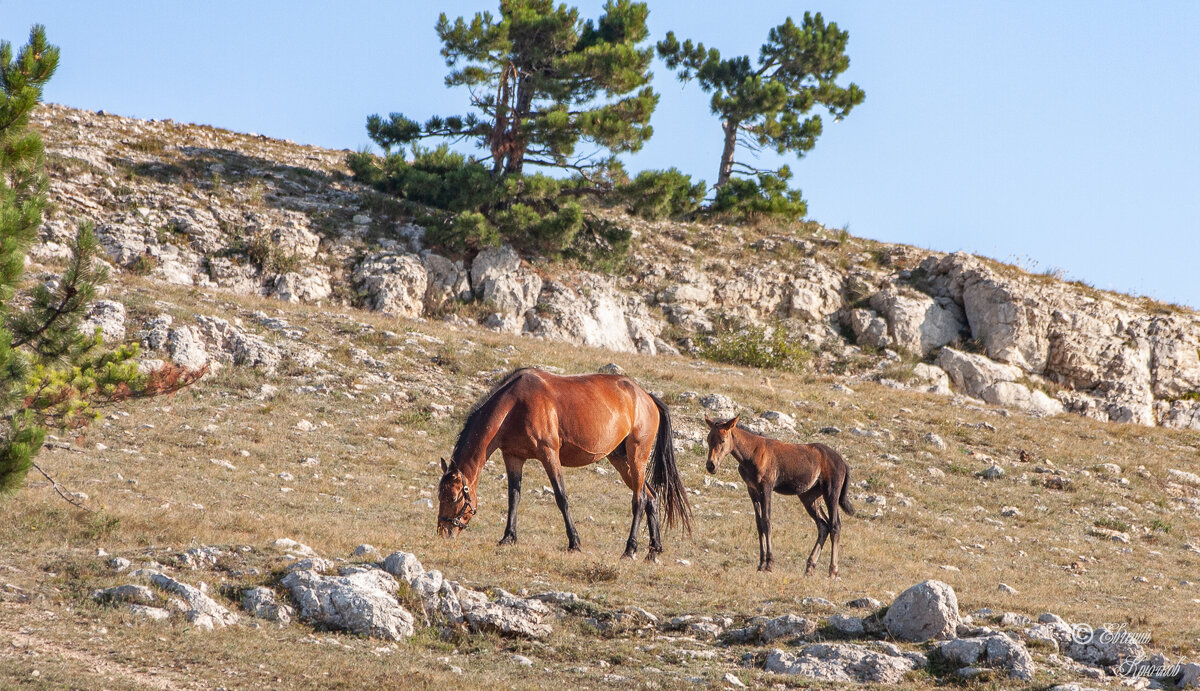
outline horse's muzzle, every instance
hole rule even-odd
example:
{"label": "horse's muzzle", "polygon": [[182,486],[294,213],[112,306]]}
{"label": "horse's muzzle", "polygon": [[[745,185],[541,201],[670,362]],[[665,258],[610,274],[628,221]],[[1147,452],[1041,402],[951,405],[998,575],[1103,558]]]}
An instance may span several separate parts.
{"label": "horse's muzzle", "polygon": [[716,464],[710,459],[706,464],[706,468],[707,472],[711,474],[715,474],[717,470]]}

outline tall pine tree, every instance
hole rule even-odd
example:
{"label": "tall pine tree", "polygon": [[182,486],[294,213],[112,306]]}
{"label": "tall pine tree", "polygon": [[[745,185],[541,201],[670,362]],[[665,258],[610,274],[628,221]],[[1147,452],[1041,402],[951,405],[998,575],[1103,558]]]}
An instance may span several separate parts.
{"label": "tall pine tree", "polygon": [[823,106],[837,119],[844,117],[865,99],[865,92],[853,83],[841,88],[835,81],[849,66],[849,58],[845,53],[849,33],[839,30],[836,23],[826,24],[821,14],[806,13],[799,27],[790,17],[784,23],[771,29],[766,43],[762,45],[755,65],[748,55],[722,59],[719,50],[686,40],[681,44],[672,31],[657,46],[659,54],[682,81],[696,80],[703,90],[712,94],[711,110],[722,119],[724,142],[716,188],[724,188],[736,172],[758,174],[762,172],[734,157],[739,144],[750,148],[772,147],[779,153],[791,152],[801,156],[813,147],[823,128],[820,114],[807,115],[817,105]]}
{"label": "tall pine tree", "polygon": [[423,126],[397,112],[385,119],[375,114],[368,119],[368,135],[386,149],[428,137],[473,138],[491,161],[492,175],[521,174],[526,164],[584,170],[602,164],[589,152],[579,156],[575,147],[582,141],[616,153],[638,151],[653,131],[648,122],[659,98],[649,85],[653,46],[639,47],[647,38],[647,4],[628,0],[607,0],[599,20],[580,21],[578,9],[548,0],[501,0],[498,19],[489,12],[477,13],[469,22],[460,17],[452,22],[442,13],[435,28],[443,44],[442,54],[451,70],[445,81],[449,87],[467,87],[474,111],[464,116],[432,117]]}
{"label": "tall pine tree", "polygon": [[99,333],[81,332],[80,325],[97,286],[107,278],[106,266],[98,260],[99,247],[89,224],[81,227],[72,245],[72,257],[58,279],[21,292],[21,281],[27,251],[37,238],[48,187],[41,139],[29,126],[30,113],[41,99],[42,89],[57,67],[59,51],[47,42],[43,26],[33,26],[28,43],[15,54],[9,41],[0,42],[0,495],[19,488],[44,440],[46,427],[69,428],[81,426],[94,418],[93,403],[171,392],[196,380],[204,371],[183,371],[170,366],[148,376],[140,375],[133,360],[137,353],[136,345],[105,349]]}

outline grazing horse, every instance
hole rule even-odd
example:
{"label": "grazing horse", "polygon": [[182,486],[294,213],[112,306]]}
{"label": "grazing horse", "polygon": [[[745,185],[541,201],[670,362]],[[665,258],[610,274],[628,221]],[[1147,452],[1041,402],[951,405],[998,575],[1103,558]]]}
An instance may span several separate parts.
{"label": "grazing horse", "polygon": [[[709,473],[716,474],[718,463],[729,453],[738,461],[738,471],[746,484],[754,509],[760,549],[759,571],[771,571],[773,562],[770,531],[772,493],[799,496],[806,510],[816,523],[818,531],[817,540],[808,558],[805,576],[814,570],[826,537],[830,535],[832,552],[829,577],[837,577],[840,535],[839,505],[849,515],[856,513],[847,496],[849,481],[849,467],[837,452],[824,444],[789,444],[762,436],[737,427],[738,417],[720,423],[705,417],[710,430],[707,439],[709,453],[706,468]],[[829,515],[821,511],[815,502],[823,497]]]}
{"label": "grazing horse", "polygon": [[562,477],[562,467],[583,467],[607,457],[632,491],[632,525],[623,558],[634,558],[643,512],[647,518],[650,537],[649,560],[663,551],[659,523],[659,502],[664,506],[668,528],[678,523],[690,532],[690,508],[676,464],[672,442],[671,419],[665,404],[625,376],[598,374],[562,376],[526,367],[512,372],[472,409],[455,444],[449,465],[442,459],[443,474],[439,486],[438,534],[445,536],[456,535],[465,528],[477,510],[479,478],[486,459],[498,448],[502,454],[508,479],[508,519],[500,545],[517,542],[517,510],[520,498],[522,471],[527,459],[537,459],[544,466],[565,523],[570,552],[580,550],[580,540],[572,520]]}

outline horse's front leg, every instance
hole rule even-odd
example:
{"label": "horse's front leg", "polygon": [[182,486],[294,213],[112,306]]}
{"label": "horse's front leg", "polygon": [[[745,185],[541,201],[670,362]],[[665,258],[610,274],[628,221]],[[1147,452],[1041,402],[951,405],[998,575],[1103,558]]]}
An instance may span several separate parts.
{"label": "horse's front leg", "polygon": [[765,558],[761,570],[769,572],[773,570],[773,559],[771,539],[771,501],[773,492],[773,488],[769,488],[764,486],[762,490],[762,504],[763,542],[765,546]]}
{"label": "horse's front leg", "polygon": [[520,500],[522,473],[525,460],[513,456],[505,455],[504,460],[506,469],[508,485],[508,511],[506,527],[502,538],[498,544],[502,545],[509,545],[517,543],[517,510]]}
{"label": "horse's front leg", "polygon": [[763,508],[761,502],[761,491],[747,482],[747,487],[750,497],[754,513],[756,530],[759,542],[760,554],[760,560],[758,566],[758,571],[763,571],[766,563],[767,550],[764,538],[765,532],[763,517]]}
{"label": "horse's front leg", "polygon": [[556,503],[563,517],[568,538],[568,551],[581,551],[580,539],[570,514],[568,499],[562,477],[562,472],[557,453],[553,451],[547,451],[547,459],[544,463],[555,497]]}

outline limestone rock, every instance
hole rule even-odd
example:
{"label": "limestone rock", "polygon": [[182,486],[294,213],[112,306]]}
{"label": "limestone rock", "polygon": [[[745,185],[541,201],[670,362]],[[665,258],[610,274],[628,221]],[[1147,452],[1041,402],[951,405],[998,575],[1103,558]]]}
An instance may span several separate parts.
{"label": "limestone rock", "polygon": [[1031,681],[1035,670],[1033,659],[1024,645],[1002,634],[994,634],[989,636],[951,640],[937,646],[935,650],[943,659],[960,666],[964,667],[982,664],[991,667],[1003,668],[1012,677],[1026,681]]}
{"label": "limestone rock", "polygon": [[90,305],[87,315],[79,327],[80,332],[90,336],[98,328],[103,339],[106,344],[117,344],[124,340],[126,333],[125,323],[126,315],[126,309],[122,303],[111,300],[97,300]]}
{"label": "limestone rock", "polygon": [[280,603],[274,591],[264,587],[257,587],[243,591],[241,601],[242,607],[252,616],[277,623],[282,626],[290,623],[293,612],[290,606]]}
{"label": "limestone rock", "polygon": [[414,255],[389,252],[377,252],[364,258],[355,269],[352,277],[355,284],[363,295],[367,307],[391,315],[412,318],[419,317],[423,312],[428,284],[428,276],[420,259]]}
{"label": "limestone rock", "polygon": [[427,285],[424,297],[424,307],[427,312],[444,308],[455,301],[468,302],[472,296],[468,272],[461,261],[453,261],[445,257],[426,251],[421,254],[421,261],[427,276]]}
{"label": "limestone rock", "polygon": [[161,573],[153,573],[150,578],[152,584],[181,598],[186,604],[188,609],[184,613],[188,621],[202,628],[221,628],[238,623],[239,616],[214,600],[196,587],[183,583]]}
{"label": "limestone rock", "polygon": [[413,616],[396,601],[395,594],[398,585],[392,576],[379,569],[363,569],[341,576],[322,576],[313,571],[294,571],[283,579],[282,584],[289,589],[301,619],[318,625],[346,631],[359,635],[395,640],[402,640],[414,635]]}
{"label": "limestone rock", "polygon": [[900,594],[889,608],[883,619],[883,624],[889,634],[897,639],[916,642],[944,638],[954,638],[957,626],[961,621],[956,594],[948,584],[935,580],[927,580],[909,588]]}
{"label": "limestone rock", "polygon": [[384,570],[406,583],[410,583],[425,572],[421,563],[415,555],[401,551],[397,551],[388,555],[383,562],[382,566]]}
{"label": "limestone rock", "polygon": [[892,286],[870,297],[870,306],[887,320],[888,332],[892,346],[901,348],[922,357],[947,344],[958,341],[965,327],[965,320],[960,307],[948,298],[935,299],[925,295],[902,293]]}
{"label": "limestone rock", "polygon": [[872,648],[863,645],[818,643],[806,646],[794,654],[780,649],[773,649],[768,653],[764,667],[766,671],[782,674],[794,674],[825,682],[845,683],[852,682],[892,684],[902,681],[908,672],[925,666],[924,657],[918,654],[903,655],[893,646],[879,646]]}
{"label": "limestone rock", "polygon": [[282,274],[276,278],[272,291],[273,296],[285,302],[296,303],[317,303],[329,298],[332,293],[329,277],[326,273],[309,268],[301,272],[290,272]]}
{"label": "limestone rock", "polygon": [[542,278],[536,274],[523,269],[519,255],[509,245],[497,248],[489,248],[480,252],[472,263],[470,274],[472,290],[477,297],[503,314],[521,315],[535,306],[542,287]]}
{"label": "limestone rock", "polygon": [[169,331],[167,346],[169,356],[175,364],[188,369],[196,369],[204,366],[209,360],[201,336],[194,326],[180,326]]}

